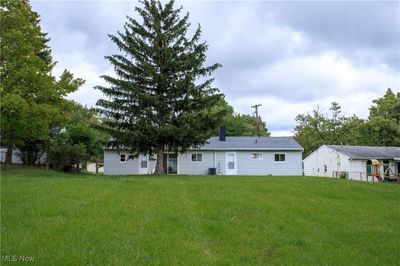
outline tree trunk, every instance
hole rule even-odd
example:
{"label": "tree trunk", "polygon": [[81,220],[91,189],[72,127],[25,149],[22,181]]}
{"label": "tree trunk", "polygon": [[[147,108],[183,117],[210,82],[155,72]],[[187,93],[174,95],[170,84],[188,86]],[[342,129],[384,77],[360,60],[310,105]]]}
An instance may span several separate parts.
{"label": "tree trunk", "polygon": [[157,154],[157,158],[156,165],[155,174],[164,174],[164,169],[163,160],[164,150],[165,149],[161,148],[159,150],[158,148]]}
{"label": "tree trunk", "polygon": [[13,145],[8,145],[6,154],[5,163],[6,164],[12,164],[12,159],[13,149]]}
{"label": "tree trunk", "polygon": [[96,158],[95,163],[95,173],[98,174],[99,167],[98,166],[98,161]]}

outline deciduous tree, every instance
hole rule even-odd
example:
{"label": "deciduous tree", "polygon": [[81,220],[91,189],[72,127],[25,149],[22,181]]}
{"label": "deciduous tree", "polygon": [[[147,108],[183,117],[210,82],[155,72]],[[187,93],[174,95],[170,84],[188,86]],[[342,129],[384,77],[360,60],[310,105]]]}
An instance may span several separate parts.
{"label": "deciduous tree", "polygon": [[370,108],[370,118],[380,116],[387,119],[391,120],[397,123],[398,124],[400,124],[400,92],[397,92],[397,94],[393,93],[393,92],[390,88],[386,91],[385,95],[381,98],[378,98],[373,100],[373,104]]}
{"label": "deciduous tree", "polygon": [[[256,118],[254,115],[235,113],[233,107],[228,104],[223,98],[218,103],[216,108],[220,109],[225,110],[225,114],[221,123],[220,126],[226,128],[226,136],[256,136]],[[269,132],[267,127],[266,122],[262,121],[261,117],[259,117],[260,135],[263,136],[270,136],[270,132]],[[213,135],[219,135],[218,127],[213,133]]]}
{"label": "deciduous tree", "polygon": [[[32,117],[43,111],[37,104],[46,100],[50,94],[51,89],[54,81],[50,73],[54,65],[51,58],[46,36],[41,32],[38,15],[32,11],[30,6],[27,1],[19,0],[6,0],[1,2],[0,15],[1,13],[1,25],[0,29],[1,37],[0,42],[1,46],[0,65],[0,82],[1,86],[0,93],[2,100],[1,117],[2,115],[1,141],[3,145],[7,145],[8,149],[6,157],[6,163],[11,163],[12,151],[16,144],[22,144],[23,138],[31,132],[36,135],[41,133],[41,129],[36,127],[38,124],[31,125]],[[12,101],[15,101],[16,106],[12,107]],[[22,119],[17,121],[11,116]]]}
{"label": "deciduous tree", "polygon": [[64,111],[64,123],[63,127],[53,128],[51,141],[48,148],[48,164],[56,169],[67,171],[74,170],[79,170],[79,164],[98,160],[96,159],[102,158],[103,148],[109,136],[97,130],[98,122],[95,110],[91,110],[77,103],[71,101],[67,101],[63,109]]}
{"label": "deciduous tree", "polygon": [[0,60],[0,95],[2,99],[1,106],[1,144],[8,147],[6,158],[6,163],[11,163],[13,148],[17,147],[21,152],[24,163],[34,163],[50,139],[51,128],[62,122],[63,111],[61,107],[67,94],[76,90],[85,82],[80,79],[74,79],[70,72],[65,70],[58,81],[51,73],[55,63],[52,59],[48,41],[47,34],[41,32],[39,15],[32,10],[28,0],[5,0],[0,2],[1,25],[0,30],[1,37],[0,41],[1,49]]}
{"label": "deciduous tree", "polygon": [[370,108],[370,113],[368,121],[367,121],[360,126],[360,133],[362,137],[361,143],[365,145],[388,146],[400,146],[400,91],[396,94],[390,89],[388,89],[382,98],[373,99],[373,104]]}
{"label": "deciduous tree", "polygon": [[312,113],[301,114],[296,117],[297,125],[294,130],[295,132],[295,139],[301,144],[304,149],[303,156],[306,156],[323,144],[350,144],[355,143],[355,139],[351,136],[358,118],[354,117],[349,118],[342,115],[340,106],[337,102],[333,102],[330,108],[331,114],[330,116],[323,114],[319,108],[313,110]]}

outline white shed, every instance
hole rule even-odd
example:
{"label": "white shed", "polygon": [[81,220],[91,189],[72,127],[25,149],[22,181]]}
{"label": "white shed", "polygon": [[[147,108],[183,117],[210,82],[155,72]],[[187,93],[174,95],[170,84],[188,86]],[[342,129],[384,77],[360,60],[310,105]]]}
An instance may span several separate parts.
{"label": "white shed", "polygon": [[400,147],[388,147],[366,146],[332,145],[323,145],[316,150],[303,160],[304,168],[304,175],[309,176],[338,177],[346,177],[353,180],[360,180],[367,181],[397,179],[400,177]]}

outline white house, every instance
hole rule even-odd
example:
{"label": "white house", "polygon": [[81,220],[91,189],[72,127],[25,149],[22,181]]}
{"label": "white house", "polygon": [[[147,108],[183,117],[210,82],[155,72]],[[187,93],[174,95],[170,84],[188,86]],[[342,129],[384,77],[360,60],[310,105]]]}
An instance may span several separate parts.
{"label": "white house", "polygon": [[[23,162],[21,159],[20,149],[14,148],[12,154],[12,164],[23,164]],[[0,161],[1,163],[5,163],[5,161],[7,153],[8,148],[6,147],[0,147]],[[47,159],[46,153],[43,153],[40,157],[36,162],[36,164],[45,164]]]}
{"label": "white house", "polygon": [[[97,164],[96,163],[90,162],[88,164],[87,162],[86,169],[87,171],[93,173],[104,173],[104,168],[102,164],[97,166],[95,165]],[[96,168],[96,167],[97,167],[97,171]]]}
{"label": "white house", "polygon": [[[12,163],[15,164],[22,164],[22,160],[21,159],[18,155],[19,155],[19,151],[18,149],[14,149],[12,155]],[[6,156],[7,152],[7,147],[0,147],[0,162],[4,163],[5,161]]]}
{"label": "white house", "polygon": [[341,177],[346,177],[353,180],[357,180],[370,181],[386,179],[395,179],[399,177],[400,171],[400,147],[387,147],[365,146],[331,145],[323,145],[316,150],[303,160],[304,168],[304,174],[307,176]]}
{"label": "white house", "polygon": [[[164,162],[165,172],[172,174],[211,174],[234,175],[274,175],[289,176],[302,174],[302,154],[303,148],[291,137],[226,137],[222,135],[219,137],[212,137],[205,144],[200,147],[191,149],[184,153],[178,155],[167,153],[164,154]],[[104,175],[124,175],[149,174],[154,172],[156,163],[155,159],[151,158],[147,155],[140,155],[137,159],[130,155],[128,150],[105,149],[104,154]]]}

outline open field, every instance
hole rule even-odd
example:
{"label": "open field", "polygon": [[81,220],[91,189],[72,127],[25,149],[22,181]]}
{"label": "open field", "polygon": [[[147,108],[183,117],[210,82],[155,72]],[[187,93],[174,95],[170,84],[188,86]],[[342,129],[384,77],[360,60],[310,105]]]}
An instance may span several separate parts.
{"label": "open field", "polygon": [[369,183],[306,177],[172,176],[126,177],[107,177],[84,174],[67,174],[30,168],[18,167],[1,172],[1,255],[29,256],[35,258],[34,264],[45,265],[242,265],[250,264],[259,265],[400,265],[400,188],[398,184]]}

